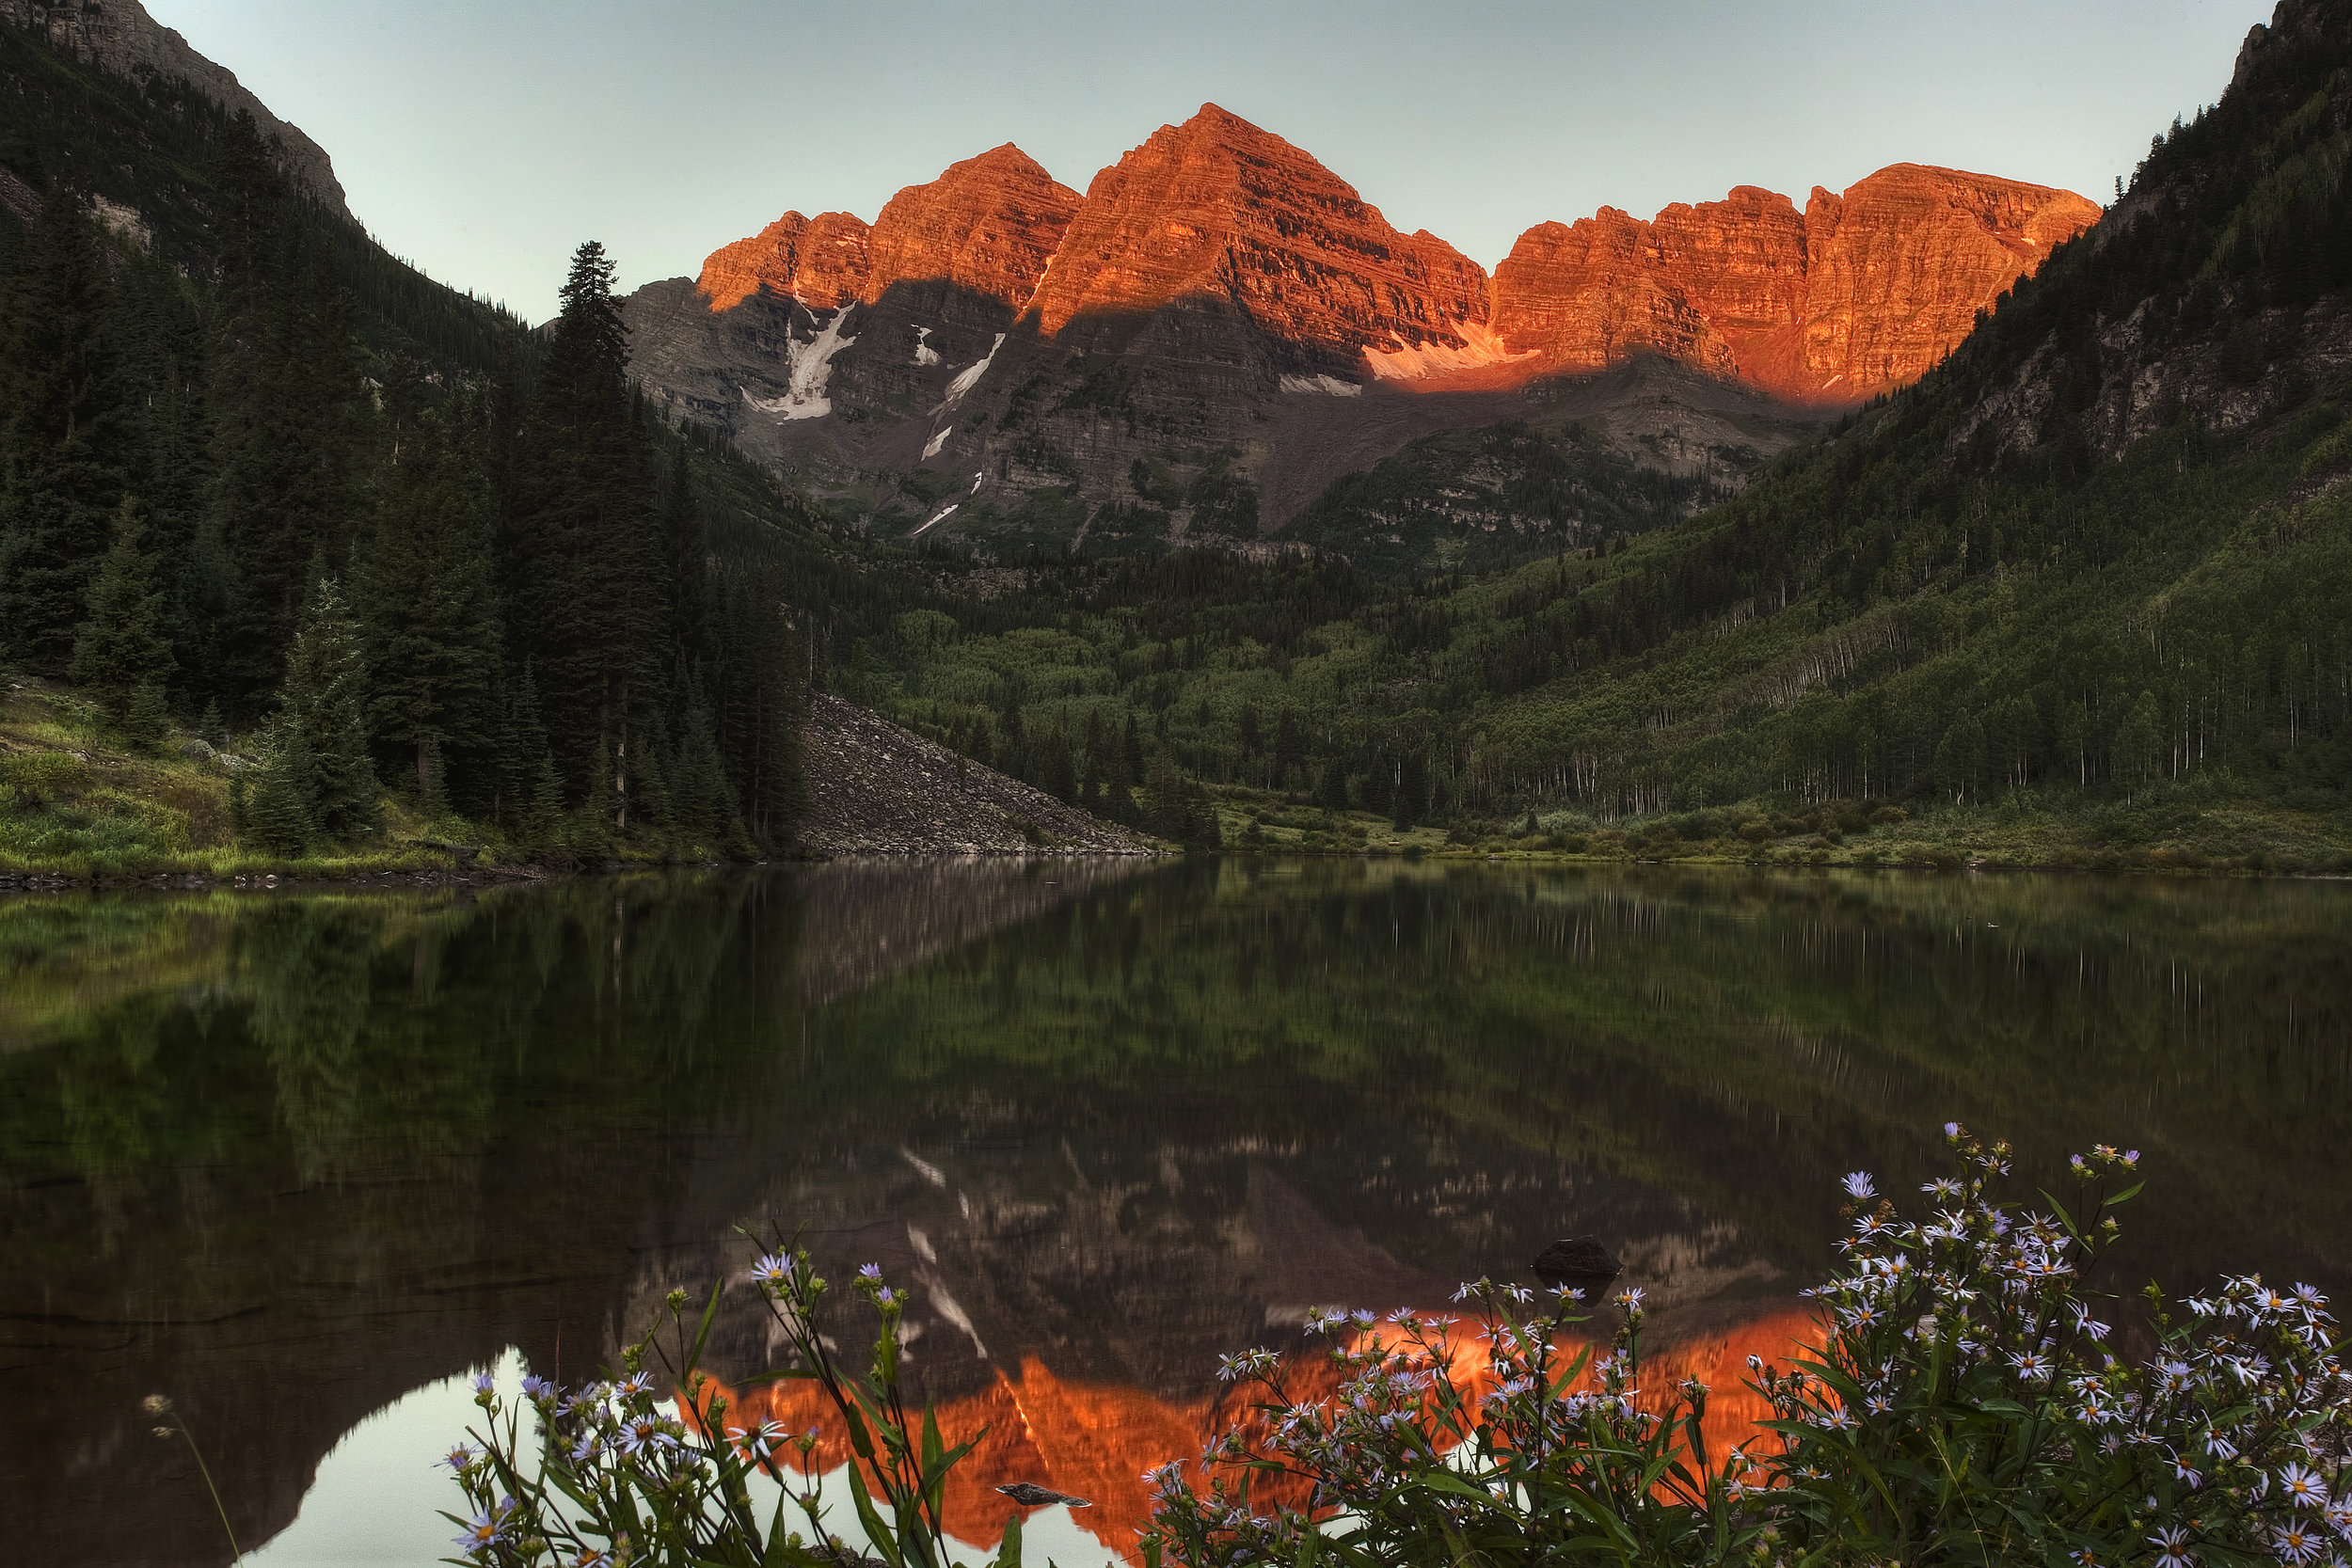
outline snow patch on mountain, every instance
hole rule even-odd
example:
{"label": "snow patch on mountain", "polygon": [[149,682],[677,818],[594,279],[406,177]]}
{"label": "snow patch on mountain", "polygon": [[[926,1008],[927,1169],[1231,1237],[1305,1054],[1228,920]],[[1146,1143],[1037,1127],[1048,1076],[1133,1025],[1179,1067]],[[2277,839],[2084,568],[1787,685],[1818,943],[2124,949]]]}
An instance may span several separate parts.
{"label": "snow patch on mountain", "polygon": [[1502,337],[1482,323],[1463,320],[1453,323],[1453,331],[1465,341],[1460,347],[1432,342],[1389,350],[1364,349],[1363,356],[1375,377],[1385,380],[1416,380],[1450,372],[1534,357],[1536,350],[1510,353]]}
{"label": "snow patch on mountain", "polygon": [[757,398],[746,390],[741,395],[752,409],[783,422],[829,416],[833,407],[827,393],[832,359],[856,340],[843,330],[856,306],[852,302],[838,309],[807,343],[787,335],[787,374],[785,394],[775,399]]}
{"label": "snow patch on mountain", "polygon": [[933,329],[918,325],[915,328],[917,340],[914,351],[914,363],[919,367],[935,366],[941,362],[941,356],[937,351],[930,346],[928,341]]}
{"label": "snow patch on mountain", "polygon": [[1284,393],[1315,394],[1342,397],[1357,397],[1362,393],[1362,386],[1326,374],[1308,376],[1285,374],[1279,378],[1279,390]]}
{"label": "snow patch on mountain", "polygon": [[957,374],[949,384],[943,407],[952,407],[980,380],[993,361],[994,356],[1005,341],[1007,334],[1001,332],[995,335],[989,354],[980,360]]}

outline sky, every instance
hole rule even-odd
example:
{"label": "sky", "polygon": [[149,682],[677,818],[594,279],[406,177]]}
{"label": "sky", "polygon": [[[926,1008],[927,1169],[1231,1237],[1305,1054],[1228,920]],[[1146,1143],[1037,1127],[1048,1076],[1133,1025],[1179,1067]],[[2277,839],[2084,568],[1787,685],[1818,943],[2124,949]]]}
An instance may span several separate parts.
{"label": "sky", "polygon": [[1154,131],[1212,101],[1309,150],[1405,230],[1426,228],[1491,269],[1528,226],[1615,206],[1645,219],[1668,202],[1714,199],[1738,183],[1804,197],[1816,183],[1837,191],[1892,162],[1930,163],[2064,187],[2106,201],[2160,130],[2219,97],[2247,28],[2268,16],[2270,0],[145,0],[149,9],[328,150],[354,211],[387,246],[443,280],[545,320],[576,245],[595,237],[616,258],[623,286],[697,272],[704,255],[794,209],[875,214],[896,190],[1009,139],[1075,189]]}

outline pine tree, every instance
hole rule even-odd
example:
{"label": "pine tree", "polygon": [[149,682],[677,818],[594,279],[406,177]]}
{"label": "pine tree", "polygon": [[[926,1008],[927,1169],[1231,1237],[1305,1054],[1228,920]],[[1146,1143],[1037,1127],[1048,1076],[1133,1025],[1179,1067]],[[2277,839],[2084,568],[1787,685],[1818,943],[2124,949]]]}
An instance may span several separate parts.
{"label": "pine tree", "polygon": [[355,595],[364,632],[368,670],[368,729],[376,742],[400,749],[421,799],[431,786],[427,776],[454,753],[488,752],[496,726],[491,691],[500,638],[490,571],[486,493],[461,451],[453,449],[437,416],[423,412],[397,442],[376,528],[363,553]]}
{"label": "pine tree", "polygon": [[366,724],[366,673],[360,631],[332,578],[322,578],[314,588],[294,638],[280,700],[280,719],[291,743],[281,743],[282,753],[303,757],[308,771],[306,795],[312,829],[331,840],[345,841],[374,830],[380,821],[376,782],[370,758]]}
{"label": "pine tree", "polygon": [[[136,693],[151,692],[141,707],[160,706],[162,691],[173,670],[172,654],[161,625],[165,595],[155,582],[155,562],[145,546],[146,529],[137,516],[135,503],[126,499],[118,511],[114,537],[88,592],[88,618],[78,627],[69,676],[74,683],[89,691],[110,721],[121,726],[129,720]],[[152,729],[152,715],[144,717],[140,727]],[[140,737],[160,739],[160,733]]]}
{"label": "pine tree", "polygon": [[265,727],[261,749],[262,754],[246,787],[241,832],[255,847],[270,853],[288,855],[305,853],[316,832],[316,759],[310,747],[302,725],[289,714],[280,714]]}
{"label": "pine tree", "polygon": [[240,116],[221,140],[214,177],[222,193],[222,326],[212,358],[207,404],[215,466],[207,525],[218,539],[225,579],[220,657],[211,678],[233,709],[250,711],[279,681],[308,587],[323,563],[341,559],[347,545],[367,422],[350,308],[322,254],[301,255],[299,230],[289,222],[290,198],[247,118]]}
{"label": "pine tree", "polygon": [[576,792],[605,786],[613,792],[616,822],[628,794],[627,771],[613,774],[660,695],[660,641],[669,614],[660,523],[654,503],[649,450],[628,389],[625,327],[612,291],[614,269],[599,244],[580,246],[562,293],[563,305],[516,449],[514,501],[499,565],[514,626],[513,646],[536,665],[547,720],[564,770]]}
{"label": "pine tree", "polygon": [[65,675],[119,498],[120,383],[104,320],[109,293],[102,243],[76,198],[60,184],[45,200],[7,303],[7,337],[0,344],[0,451],[7,458],[5,483],[0,483],[0,656],[37,674]]}
{"label": "pine tree", "polygon": [[1349,808],[1348,779],[1344,764],[1335,758],[1327,761],[1323,771],[1318,791],[1319,803],[1331,813],[1345,813]]}
{"label": "pine tree", "polygon": [[734,839],[739,809],[723,767],[707,711],[699,705],[689,710],[673,784],[679,825],[692,845],[716,847]]}

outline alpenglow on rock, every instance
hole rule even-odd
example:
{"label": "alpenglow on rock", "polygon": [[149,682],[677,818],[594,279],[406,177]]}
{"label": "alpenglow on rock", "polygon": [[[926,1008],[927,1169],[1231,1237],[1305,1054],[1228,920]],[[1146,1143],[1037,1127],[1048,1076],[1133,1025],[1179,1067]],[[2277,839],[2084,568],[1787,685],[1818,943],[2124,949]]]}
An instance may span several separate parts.
{"label": "alpenglow on rock", "polygon": [[1529,229],[1492,275],[1434,234],[1404,232],[1304,150],[1213,103],[1180,125],[1163,126],[1075,194],[1009,143],[898,193],[870,226],[850,214],[786,214],[759,235],[713,251],[697,279],[650,284],[628,301],[634,371],[651,396],[678,415],[703,420],[884,533],[1069,548],[1295,547],[1278,535],[1332,483],[1433,432],[1537,419],[1586,420],[1627,461],[1686,474],[1756,463],[1820,420],[1925,374],[2010,286],[2101,215],[2098,205],[2064,191],[1962,171],[1899,164],[1804,203],[1752,185],[1643,221],[1618,211]]}

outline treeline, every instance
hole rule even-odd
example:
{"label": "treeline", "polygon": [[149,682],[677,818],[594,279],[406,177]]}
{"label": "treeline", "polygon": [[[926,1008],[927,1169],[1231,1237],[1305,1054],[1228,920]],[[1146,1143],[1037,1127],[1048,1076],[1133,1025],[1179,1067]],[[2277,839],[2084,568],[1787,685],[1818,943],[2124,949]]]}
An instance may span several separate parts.
{"label": "treeline", "polygon": [[655,849],[744,852],[787,842],[800,794],[795,732],[804,673],[777,533],[723,509],[725,545],[715,545],[698,478],[728,467],[705,440],[666,430],[631,391],[611,264],[593,244],[575,256],[561,318],[542,335],[421,279],[288,188],[248,119],[208,119],[189,130],[183,103],[164,119],[202,142],[206,161],[171,246],[105,232],[75,185],[53,179],[31,222],[0,221],[0,657],[12,669],[83,686],[127,737],[152,743],[172,717],[259,763],[240,775],[245,831],[261,846],[286,852],[369,839],[386,784],[423,816],[554,854],[593,855],[627,841]]}
{"label": "treeline", "polygon": [[[1771,464],[1742,494],[1691,519],[1488,575],[1381,583],[1327,562],[1262,566],[1199,560],[1025,567],[1008,599],[1031,612],[1020,629],[948,606],[957,633],[911,643],[871,620],[859,645],[873,700],[962,744],[1057,732],[1086,759],[1089,735],[1137,731],[1190,774],[1419,820],[1518,822],[1538,812],[1613,819],[1759,801],[1791,816],[1839,801],[1928,812],[2021,805],[2126,841],[2156,812],[2228,803],[2335,820],[2352,787],[2352,388],[2327,349],[2352,274],[2352,10],[2315,7],[2259,55],[2223,103],[2161,137],[2117,214],[2016,289],[1944,368]],[[1376,474],[1384,508],[1404,507],[1434,446]],[[2132,401],[2149,377],[2170,389],[2157,405]],[[1510,499],[1539,521],[1561,499]]]}

